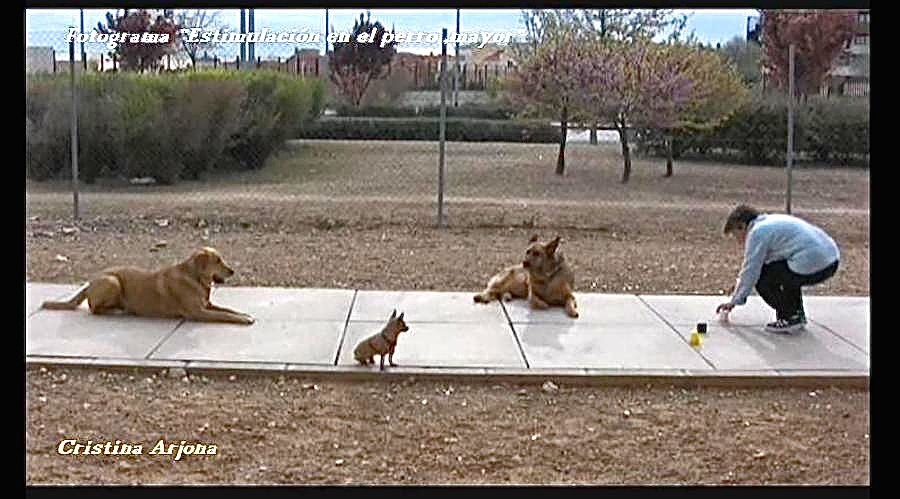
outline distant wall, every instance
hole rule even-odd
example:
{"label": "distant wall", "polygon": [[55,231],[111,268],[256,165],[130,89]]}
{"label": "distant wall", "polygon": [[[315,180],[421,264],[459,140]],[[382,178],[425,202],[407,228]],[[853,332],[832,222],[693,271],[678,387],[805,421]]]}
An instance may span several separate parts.
{"label": "distant wall", "polygon": [[[431,107],[440,105],[440,91],[410,91],[405,93],[400,103],[401,107]],[[458,100],[459,104],[487,104],[491,102],[490,98],[486,92],[482,91],[459,91],[459,96]],[[453,106],[453,92],[449,91],[447,95],[447,101],[448,106]]]}

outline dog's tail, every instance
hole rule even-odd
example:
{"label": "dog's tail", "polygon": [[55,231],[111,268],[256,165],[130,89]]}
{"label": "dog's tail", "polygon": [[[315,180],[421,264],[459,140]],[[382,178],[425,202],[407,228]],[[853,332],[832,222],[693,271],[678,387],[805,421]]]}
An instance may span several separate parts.
{"label": "dog's tail", "polygon": [[66,301],[46,301],[42,303],[42,308],[50,310],[74,310],[87,298],[87,290],[91,283],[89,282],[83,285],[72,298]]}

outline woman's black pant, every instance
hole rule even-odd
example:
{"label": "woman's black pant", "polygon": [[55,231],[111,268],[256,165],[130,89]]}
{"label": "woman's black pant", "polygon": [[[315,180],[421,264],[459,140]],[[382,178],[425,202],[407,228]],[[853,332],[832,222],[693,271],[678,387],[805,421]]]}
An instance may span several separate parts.
{"label": "woman's black pant", "polygon": [[836,261],[821,271],[808,275],[794,273],[788,266],[786,260],[781,260],[763,265],[760,277],[755,288],[762,299],[776,311],[776,319],[788,319],[798,314],[805,315],[802,299],[801,287],[818,284],[833,276],[840,263]]}

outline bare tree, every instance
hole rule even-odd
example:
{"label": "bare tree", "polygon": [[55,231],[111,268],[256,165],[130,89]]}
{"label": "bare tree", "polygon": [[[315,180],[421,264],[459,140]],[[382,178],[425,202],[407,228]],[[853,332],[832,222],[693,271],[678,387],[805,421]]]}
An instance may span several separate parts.
{"label": "bare tree", "polygon": [[[674,10],[670,9],[583,9],[582,14],[586,24],[596,30],[598,37],[604,40],[616,40],[630,43],[640,40],[649,40],[664,34],[668,31],[667,41],[683,41],[690,43],[695,40],[693,33],[686,33],[688,15],[676,15]],[[682,40],[686,35],[688,39]]]}
{"label": "bare tree", "polygon": [[[219,45],[211,40],[204,40],[200,33],[225,28],[226,24],[221,21],[221,11],[210,11],[198,9],[192,10],[180,10],[175,13],[175,20],[180,29],[179,42],[182,50],[190,59],[192,68],[196,69],[196,62],[198,55],[202,52],[212,52]],[[189,35],[191,29],[199,29],[198,33],[193,37]]]}

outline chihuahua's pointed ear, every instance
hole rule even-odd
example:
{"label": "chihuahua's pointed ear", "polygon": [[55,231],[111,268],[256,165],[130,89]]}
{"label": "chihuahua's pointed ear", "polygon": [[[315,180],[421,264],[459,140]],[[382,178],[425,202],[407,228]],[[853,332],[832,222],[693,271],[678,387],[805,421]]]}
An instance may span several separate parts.
{"label": "chihuahua's pointed ear", "polygon": [[405,312],[401,312],[401,313],[398,318],[398,319],[402,321],[404,317]]}
{"label": "chihuahua's pointed ear", "polygon": [[395,308],[392,312],[391,316],[389,317],[392,319],[396,317],[396,310]]}
{"label": "chihuahua's pointed ear", "polygon": [[561,240],[561,236],[556,236],[551,242],[546,245],[546,249],[549,254],[554,254]]}
{"label": "chihuahua's pointed ear", "polygon": [[539,235],[535,234],[534,235],[533,234],[529,240],[529,243],[533,243],[537,241],[538,240],[538,236]]}

